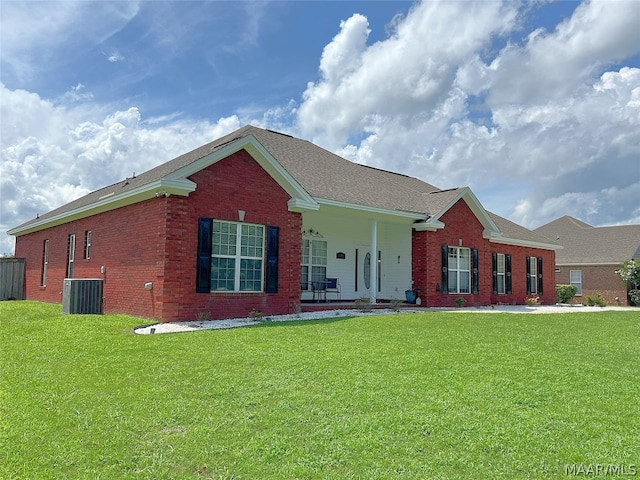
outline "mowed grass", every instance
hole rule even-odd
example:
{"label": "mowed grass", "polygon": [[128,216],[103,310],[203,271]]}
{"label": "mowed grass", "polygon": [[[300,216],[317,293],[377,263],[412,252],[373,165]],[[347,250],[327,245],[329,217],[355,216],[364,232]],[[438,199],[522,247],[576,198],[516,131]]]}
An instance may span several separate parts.
{"label": "mowed grass", "polygon": [[584,314],[520,315],[434,312],[267,324],[246,328],[144,336],[133,334],[133,328],[145,321],[127,316],[62,315],[60,306],[29,302],[1,302],[0,307],[0,478],[141,479],[264,479],[433,478],[524,479],[567,478],[566,465],[611,465],[640,470],[640,313],[600,311]]}

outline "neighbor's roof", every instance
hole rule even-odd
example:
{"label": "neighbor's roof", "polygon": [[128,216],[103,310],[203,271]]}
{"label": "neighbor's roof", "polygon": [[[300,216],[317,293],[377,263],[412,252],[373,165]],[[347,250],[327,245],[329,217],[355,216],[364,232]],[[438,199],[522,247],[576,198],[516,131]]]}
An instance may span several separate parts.
{"label": "neighbor's roof", "polygon": [[[319,201],[326,200],[347,205],[356,205],[383,209],[388,211],[411,212],[428,217],[438,216],[456,200],[467,193],[468,189],[460,188],[442,190],[417,178],[351,162],[310,142],[285,134],[248,125],[136,176],[98,190],[12,229],[10,233],[17,233],[28,230],[30,226],[46,224],[48,219],[59,219],[72,212],[89,210],[95,205],[113,198],[143,190],[147,185],[160,183],[176,172],[217,152],[239,140],[254,137],[268,153],[310,196]],[[505,237],[548,244],[547,240],[531,231],[494,214],[486,215],[497,224]]]}
{"label": "neighbor's roof", "polygon": [[640,225],[630,225],[599,227],[594,227],[570,216],[563,216],[534,230],[534,232],[539,234],[551,241],[561,244],[564,248],[556,253],[556,264],[563,265],[594,264],[620,264],[633,258],[640,258]]}

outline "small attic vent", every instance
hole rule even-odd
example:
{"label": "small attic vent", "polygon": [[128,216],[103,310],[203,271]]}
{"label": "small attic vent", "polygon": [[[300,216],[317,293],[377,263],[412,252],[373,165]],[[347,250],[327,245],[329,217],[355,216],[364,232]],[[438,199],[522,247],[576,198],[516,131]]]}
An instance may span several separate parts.
{"label": "small attic vent", "polygon": [[282,135],[290,138],[294,138],[293,136],[285,133],[279,132],[274,130],[266,129],[269,132],[276,134]]}
{"label": "small attic vent", "polygon": [[446,192],[453,191],[458,189],[458,187],[454,187],[452,188],[440,190],[437,190],[429,192],[427,193],[432,194],[436,194]]}
{"label": "small attic vent", "polygon": [[109,193],[104,195],[98,198],[98,200],[100,200],[108,198],[114,195],[115,193],[116,192],[111,192]]}

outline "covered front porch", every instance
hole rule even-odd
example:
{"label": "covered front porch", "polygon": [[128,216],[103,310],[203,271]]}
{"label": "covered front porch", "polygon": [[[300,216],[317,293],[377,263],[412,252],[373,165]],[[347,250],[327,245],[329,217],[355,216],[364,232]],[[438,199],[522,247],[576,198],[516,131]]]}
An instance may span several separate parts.
{"label": "covered front porch", "polygon": [[412,231],[414,222],[421,219],[420,213],[408,212],[365,211],[334,205],[322,205],[318,211],[303,211],[300,293],[302,311],[311,311],[341,308],[360,308],[358,304],[367,300],[373,308],[388,308],[391,302],[401,305],[406,302],[405,291],[412,288]]}

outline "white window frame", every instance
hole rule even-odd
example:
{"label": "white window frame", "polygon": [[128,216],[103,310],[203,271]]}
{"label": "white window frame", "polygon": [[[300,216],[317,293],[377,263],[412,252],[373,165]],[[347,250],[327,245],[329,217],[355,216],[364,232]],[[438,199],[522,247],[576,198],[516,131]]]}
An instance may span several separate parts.
{"label": "white window frame", "polygon": [[[266,229],[264,225],[215,220],[213,222],[212,247],[211,291],[221,291],[241,293],[258,293],[264,291],[265,245],[265,233]],[[233,289],[217,286],[215,285],[225,279],[213,277],[220,270],[213,265],[217,259],[226,259],[232,261],[233,275]],[[216,225],[221,228],[223,224],[235,227],[235,233],[224,233],[230,241],[216,245]],[[259,269],[248,269],[242,264],[248,262],[259,262]],[[259,278],[257,288],[247,288],[242,282],[247,282],[255,285]],[[257,272],[257,274],[248,279],[244,277],[245,272]],[[229,235],[234,235],[232,243]],[[230,247],[233,247],[233,251],[229,251]],[[221,253],[222,248],[227,251]],[[251,239],[258,240],[252,242]],[[258,230],[262,233],[257,234]]]}
{"label": "white window frame", "polygon": [[[570,270],[569,280],[571,285],[575,285],[577,288],[576,296],[582,296],[582,283],[583,285],[582,276],[582,270]],[[578,274],[579,278],[578,281],[573,280],[574,274]]]}
{"label": "white window frame", "polygon": [[44,287],[46,286],[47,278],[47,274],[49,259],[49,239],[45,239],[43,246],[43,262],[41,280],[41,286]]}
{"label": "white window frame", "polygon": [[538,259],[534,256],[529,257],[529,279],[528,279],[530,287],[530,295],[534,295],[538,293],[538,280],[537,267]]}
{"label": "white window frame", "polygon": [[[471,254],[471,249],[467,247],[460,247],[448,246],[447,269],[447,291],[451,294],[471,294],[472,289],[471,282],[471,265],[472,261]],[[466,258],[467,264],[466,268],[462,268],[461,259],[464,259],[464,255],[461,255],[462,252],[466,252]],[[461,291],[461,279],[466,279],[467,291]],[[455,290],[451,289],[452,278],[455,278]],[[455,259],[455,266],[452,262],[452,259]]]}
{"label": "white window frame", "polygon": [[326,240],[302,239],[302,246],[301,273],[301,290],[311,290],[311,282],[326,282],[326,275],[328,259],[328,244]]}
{"label": "white window frame", "polygon": [[91,241],[91,237],[92,233],[90,229],[85,232],[85,247],[84,258],[86,259],[90,259]]}
{"label": "white window frame", "polygon": [[76,234],[70,234],[68,237],[68,255],[67,274],[67,278],[73,278],[73,274],[75,258]]}
{"label": "white window frame", "polygon": [[506,294],[506,258],[505,254],[501,253],[497,253],[496,260],[497,283],[496,288],[498,294]]}

